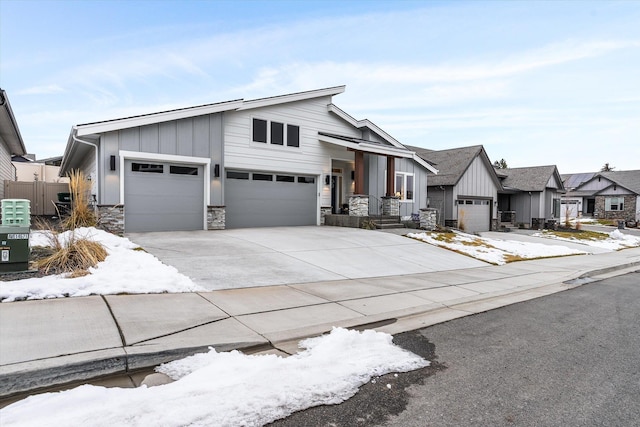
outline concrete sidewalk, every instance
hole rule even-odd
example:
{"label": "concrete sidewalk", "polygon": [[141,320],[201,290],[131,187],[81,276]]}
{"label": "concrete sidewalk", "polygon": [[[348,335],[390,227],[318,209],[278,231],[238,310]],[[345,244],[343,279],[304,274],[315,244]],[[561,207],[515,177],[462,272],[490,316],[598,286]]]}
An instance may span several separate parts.
{"label": "concrete sidewalk", "polygon": [[562,291],[587,282],[583,280],[567,283],[575,279],[589,277],[594,280],[637,270],[640,265],[640,247],[616,252],[518,262],[501,266],[490,266],[381,277],[371,277],[180,294],[116,295],[17,302],[0,304],[0,398],[44,387],[118,374],[127,374],[213,347],[220,351],[238,349],[248,352],[277,351],[289,354],[296,352],[298,339],[325,333],[335,326],[353,328],[372,328],[390,333],[398,333]]}

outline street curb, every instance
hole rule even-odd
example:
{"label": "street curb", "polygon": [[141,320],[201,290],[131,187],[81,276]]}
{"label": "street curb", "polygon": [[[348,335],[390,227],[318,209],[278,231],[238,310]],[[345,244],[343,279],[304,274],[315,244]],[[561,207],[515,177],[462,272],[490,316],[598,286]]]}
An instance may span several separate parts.
{"label": "street curb", "polygon": [[[0,367],[0,401],[31,392],[42,391],[56,387],[118,375],[127,375],[139,370],[151,368],[163,363],[207,351],[211,346],[218,351],[237,350],[250,353],[273,348],[279,348],[279,343],[292,342],[327,333],[335,326],[353,329],[375,328],[383,332],[394,334],[432,325],[552,294],[577,287],[590,282],[570,284],[571,280],[591,278],[595,276],[617,272],[625,274],[624,270],[640,266],[640,261],[590,271],[561,283],[542,283],[537,286],[530,285],[508,291],[497,291],[484,294],[480,297],[462,298],[448,304],[426,304],[410,309],[377,314],[301,328],[294,328],[272,334],[270,341],[262,343],[258,342],[233,343],[164,348],[159,351],[143,352],[141,347],[135,346],[120,347],[92,352],[13,364]],[[87,360],[94,352],[97,357]]]}

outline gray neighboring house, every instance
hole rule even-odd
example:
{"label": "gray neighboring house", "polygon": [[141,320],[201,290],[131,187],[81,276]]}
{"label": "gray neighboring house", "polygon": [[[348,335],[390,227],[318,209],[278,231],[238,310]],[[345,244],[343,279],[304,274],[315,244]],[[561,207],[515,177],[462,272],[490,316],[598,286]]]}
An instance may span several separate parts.
{"label": "gray neighboring house", "polygon": [[357,120],[333,104],[332,97],[345,91],[344,85],[328,88],[252,100],[236,100],[72,126],[61,165],[61,176],[73,169],[82,170],[91,179],[102,228],[116,232],[133,232],[212,229],[323,224],[327,215],[348,212],[349,216],[364,217],[382,211],[400,217],[410,217],[426,207],[427,172],[437,170],[369,120]]}
{"label": "gray neighboring house", "polygon": [[6,93],[4,90],[0,89],[0,182],[4,183],[0,187],[0,199],[3,199],[5,194],[4,180],[16,180],[16,173],[11,161],[13,155],[23,156],[27,154],[26,149]]}
{"label": "gray neighboring house", "polygon": [[561,197],[565,190],[562,179],[555,165],[517,168],[496,169],[497,174],[501,181],[502,189],[498,198],[498,209],[501,214],[501,223],[508,223],[514,225],[522,225],[536,229],[544,228],[560,220]]}
{"label": "gray neighboring house", "polygon": [[439,170],[438,174],[429,173],[427,191],[429,198],[429,206],[441,212],[438,223],[444,226],[461,228],[468,232],[475,232],[488,231],[497,228],[497,208],[498,194],[502,189],[501,183],[482,145],[471,146],[444,150],[430,150],[417,147],[407,146],[424,159],[435,166]]}
{"label": "gray neighboring house", "polygon": [[564,176],[568,192],[563,198],[563,203],[567,208],[581,213],[581,215],[604,219],[623,220],[628,223],[637,223],[640,219],[640,170],[632,170],[630,171],[612,171],[593,173],[573,174]]}

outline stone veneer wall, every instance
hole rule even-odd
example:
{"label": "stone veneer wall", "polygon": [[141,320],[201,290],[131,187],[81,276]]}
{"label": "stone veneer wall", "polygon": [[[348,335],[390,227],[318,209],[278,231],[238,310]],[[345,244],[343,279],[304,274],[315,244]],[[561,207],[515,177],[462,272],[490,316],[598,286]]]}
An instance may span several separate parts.
{"label": "stone veneer wall", "polygon": [[435,229],[437,225],[437,214],[438,210],[434,208],[424,208],[420,210],[419,214],[420,224],[420,228],[431,231]]}
{"label": "stone veneer wall", "polygon": [[614,196],[596,196],[595,201],[594,217],[604,219],[621,219],[627,221],[635,221],[636,203],[637,197],[634,195],[624,195],[624,211],[605,211],[605,198]]}
{"label": "stone veneer wall", "polygon": [[382,215],[393,216],[400,216],[400,201],[399,197],[395,196],[382,196]]}
{"label": "stone veneer wall", "polygon": [[226,211],[225,206],[207,206],[207,230],[221,230],[225,229],[226,225]]}
{"label": "stone veneer wall", "polygon": [[97,227],[113,234],[122,235],[124,234],[124,205],[97,205]]}
{"label": "stone veneer wall", "polygon": [[366,195],[352,195],[349,199],[349,216],[356,216],[360,217],[369,215],[369,197]]}
{"label": "stone veneer wall", "polygon": [[331,206],[327,206],[329,207],[321,207],[320,212],[321,216],[320,223],[321,225],[325,225],[325,219],[326,215],[330,215],[332,210]]}

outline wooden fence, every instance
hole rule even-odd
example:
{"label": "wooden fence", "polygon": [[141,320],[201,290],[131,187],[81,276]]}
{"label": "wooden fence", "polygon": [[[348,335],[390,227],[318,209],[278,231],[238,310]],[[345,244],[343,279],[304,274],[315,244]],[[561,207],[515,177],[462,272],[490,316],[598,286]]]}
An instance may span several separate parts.
{"label": "wooden fence", "polygon": [[10,199],[26,199],[30,200],[30,205],[31,215],[57,215],[54,203],[58,201],[58,193],[69,193],[69,185],[66,183],[55,183],[39,181],[16,181],[4,180],[5,198]]}

